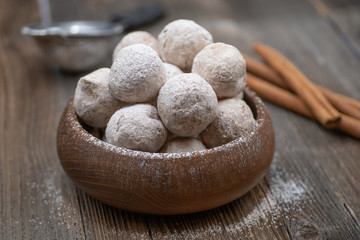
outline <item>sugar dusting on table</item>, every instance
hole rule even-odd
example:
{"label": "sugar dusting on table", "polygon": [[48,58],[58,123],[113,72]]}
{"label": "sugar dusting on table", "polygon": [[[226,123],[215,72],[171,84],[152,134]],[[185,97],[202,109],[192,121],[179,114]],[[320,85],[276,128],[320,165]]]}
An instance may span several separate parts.
{"label": "sugar dusting on table", "polygon": [[[283,225],[283,221],[289,220],[296,217],[296,214],[301,212],[307,201],[311,201],[309,195],[313,189],[308,184],[293,174],[284,171],[280,165],[279,160],[277,159],[275,154],[274,160],[266,177],[269,183],[269,189],[265,192],[265,196],[260,199],[258,203],[254,203],[253,209],[243,215],[233,215],[233,221],[223,221],[223,226],[218,222],[204,226],[203,225],[197,229],[190,232],[188,231],[178,231],[164,236],[164,239],[200,239],[209,236],[220,236],[225,232],[231,235],[238,236],[239,232],[244,235],[242,236],[251,238],[250,230],[255,229],[260,231],[269,228]],[[238,200],[240,205],[246,200],[250,200],[250,196],[244,196],[245,199],[241,198]],[[226,212],[220,208],[218,210],[222,212]],[[232,204],[237,204],[236,202]]]}
{"label": "sugar dusting on table", "polygon": [[[281,226],[286,219],[294,217],[296,213],[301,212],[303,206],[309,199],[308,195],[312,190],[303,180],[292,174],[284,170],[278,159],[276,153],[269,172],[266,177],[269,183],[269,187],[262,195],[259,186],[247,195],[231,204],[241,204],[247,201],[252,201],[251,196],[255,194],[254,199],[256,199],[253,204],[249,203],[254,207],[248,211],[250,212],[234,214],[234,218],[221,223],[217,221],[203,225],[194,224],[192,231],[185,231],[180,228],[173,232],[169,232],[162,237],[165,239],[204,238],[209,235],[214,236],[218,236],[225,232],[231,235],[241,233],[247,235],[253,229],[266,229],[275,224]],[[104,147],[106,151],[121,152],[129,152],[130,155],[139,155],[146,158],[157,160],[166,156],[158,153],[147,153],[128,150],[116,147],[99,140],[91,136],[84,131],[79,131],[86,141],[92,142],[94,145]],[[170,154],[174,161],[184,155],[182,154]],[[220,208],[215,211],[223,212],[224,215],[231,213]],[[208,150],[198,152],[198,154],[205,154]],[[246,139],[239,138],[237,141],[244,141],[246,144]],[[255,133],[251,131],[247,134],[252,135]],[[139,167],[144,162],[139,161]],[[261,125],[261,121],[257,121],[257,124]],[[81,127],[75,124],[74,128]],[[215,216],[209,215],[209,219]],[[230,145],[235,143],[233,142],[227,144]],[[190,155],[194,153],[185,153]],[[223,207],[227,208],[232,205]],[[152,165],[153,168],[157,166]],[[193,171],[191,168],[189,171]]]}
{"label": "sugar dusting on table", "polygon": [[301,211],[304,204],[309,198],[308,194],[311,190],[311,187],[294,175],[283,171],[278,165],[278,161],[275,154],[275,156],[268,175],[269,187],[265,197],[261,198],[259,203],[245,216],[237,222],[231,223],[225,227],[228,232],[240,231],[248,229],[249,230],[254,227],[260,230],[266,228],[272,224],[277,225],[282,225],[281,221],[285,218],[286,219],[293,217],[296,213]]}
{"label": "sugar dusting on table", "polygon": [[[47,211],[45,218],[43,213],[42,215],[35,212],[29,220],[29,224],[33,225],[36,230],[42,225],[46,226],[52,224],[68,229],[72,228],[74,224],[81,224],[73,221],[80,218],[77,216],[80,214],[79,210],[68,198],[65,188],[62,183],[65,173],[59,170],[60,166],[57,163],[53,166],[48,166],[38,177],[36,182],[30,181],[26,182],[26,186],[31,193],[27,196],[30,200],[32,205],[37,205],[41,208]],[[34,209],[36,211],[40,211],[38,210]]]}
{"label": "sugar dusting on table", "polygon": [[[265,196],[260,199],[257,203],[254,203],[254,208],[245,215],[238,214],[231,222],[224,222],[221,224],[217,221],[212,224],[202,225],[195,227],[190,231],[180,230],[163,235],[163,239],[178,239],[189,238],[187,239],[202,238],[208,236],[220,236],[225,230],[229,235],[241,233],[247,235],[251,229],[255,228],[259,230],[266,229],[272,225],[282,225],[283,220],[295,217],[295,214],[301,211],[306,201],[309,201],[309,194],[312,190],[310,186],[293,174],[289,173],[282,168],[275,152],[274,160],[266,177],[269,183],[269,189],[265,192]],[[78,209],[70,202],[65,198],[66,194],[61,182],[62,177],[58,170],[58,165],[47,168],[39,177],[40,180],[36,182],[27,182],[26,185],[34,195],[31,194],[32,201],[40,201],[49,208],[49,216],[46,220],[40,217],[35,216],[29,220],[29,223],[35,226],[35,228],[55,222],[59,225],[64,225],[65,228],[71,228],[71,219],[76,219],[75,215],[79,214]],[[108,228],[110,234],[116,234],[116,229],[112,228]],[[248,196],[245,196],[238,201],[252,200]],[[129,235],[139,236],[134,232]],[[217,211],[224,212],[220,207]]]}

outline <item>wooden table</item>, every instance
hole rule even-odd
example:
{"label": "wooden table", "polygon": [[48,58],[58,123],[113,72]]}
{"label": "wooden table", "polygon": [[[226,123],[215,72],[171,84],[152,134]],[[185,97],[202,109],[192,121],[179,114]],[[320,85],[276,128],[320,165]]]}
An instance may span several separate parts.
{"label": "wooden table", "polygon": [[[84,193],[74,185],[61,168],[56,151],[56,129],[65,104],[73,94],[78,79],[81,75],[67,74],[49,68],[31,39],[20,35],[20,27],[26,24],[40,21],[36,1],[2,0],[0,6],[0,231],[1,239],[241,239],[360,239],[360,141],[342,134],[326,130],[316,123],[266,102],[267,107],[273,120],[276,136],[276,151],[270,171],[258,185],[243,197],[224,206],[204,212],[178,216],[154,216],[131,213],[105,205]],[[233,0],[164,1],[170,12],[167,18],[145,29],[156,35],[166,23],[174,19],[185,18],[193,19],[208,29],[216,40],[232,44],[251,56],[255,56],[252,50],[252,44],[257,41],[272,45],[293,61],[313,82],[350,97],[360,100],[360,3],[355,0],[314,0],[310,1],[274,0],[237,1]],[[70,1],[53,0],[51,4],[54,20],[89,19],[106,19],[111,13],[136,7],[146,1],[134,1],[127,3],[113,0],[105,1]]]}

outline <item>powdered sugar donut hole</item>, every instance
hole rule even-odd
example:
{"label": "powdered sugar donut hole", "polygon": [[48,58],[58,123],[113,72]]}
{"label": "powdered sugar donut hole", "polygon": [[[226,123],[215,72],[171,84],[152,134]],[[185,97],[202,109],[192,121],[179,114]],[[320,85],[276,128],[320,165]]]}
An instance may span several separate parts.
{"label": "powdered sugar donut hole", "polygon": [[113,61],[114,61],[117,54],[122,48],[135,44],[144,44],[151,47],[152,48],[158,53],[159,53],[159,47],[158,40],[151,34],[145,31],[135,31],[129,33],[125,35],[117,45],[114,50],[113,53]]}
{"label": "powdered sugar donut hole", "polygon": [[200,135],[202,140],[206,147],[211,148],[225,144],[241,136],[252,128],[256,123],[251,110],[244,100],[236,98],[230,98],[228,99],[220,100],[218,106],[216,118],[214,120]]}
{"label": "powdered sugar donut hole", "polygon": [[182,74],[183,72],[182,73],[181,69],[174,65],[169,63],[164,63],[166,75],[166,79],[169,79],[179,74]]}
{"label": "powdered sugar donut hole", "polygon": [[106,127],[108,121],[114,112],[122,107],[125,104],[123,103],[112,96],[109,90],[108,85],[108,81],[110,70],[109,68],[101,68],[83,77],[81,77],[77,84],[74,97],[74,107],[77,114],[84,122],[90,126],[98,128]]}
{"label": "powdered sugar donut hole", "polygon": [[176,138],[166,142],[159,152],[168,153],[175,153],[190,152],[203,150],[207,149],[200,139],[189,137],[187,138],[180,137]]}
{"label": "powdered sugar donut hole", "polygon": [[256,124],[249,106],[242,100],[245,86],[246,68],[245,60],[239,51],[233,46],[223,43],[214,43],[211,34],[195,22],[190,20],[181,19],[168,23],[161,32],[157,39],[149,33],[144,31],[138,31],[127,34],[118,44],[113,53],[113,62],[111,69],[107,68],[100,69],[81,78],[75,92],[74,103],[75,111],[82,121],[93,128],[94,135],[114,145],[134,150],[150,152],[172,152],[176,153],[197,151],[225,144],[241,136],[248,131]]}
{"label": "powdered sugar donut hole", "polygon": [[150,47],[143,44],[134,44],[120,50],[115,59],[111,67],[109,82],[110,90],[114,97],[125,102],[147,102],[154,98],[166,80],[164,63],[161,60],[157,53]]}
{"label": "powdered sugar donut hole", "polygon": [[199,74],[202,77],[209,82],[214,89],[219,99],[227,97],[234,97],[244,90],[246,83],[245,75],[246,73],[246,63],[241,53],[234,46],[223,43],[213,43],[208,45],[204,48],[195,56],[192,68],[192,72]]}
{"label": "powdered sugar donut hole", "polygon": [[167,136],[167,131],[160,119],[156,107],[149,104],[136,104],[131,106],[125,107],[115,112],[109,121],[105,132],[106,136],[105,138],[107,142],[114,145],[134,150],[149,152],[156,152],[162,147],[166,140]]}
{"label": "powdered sugar donut hole", "polygon": [[185,72],[190,72],[194,57],[199,51],[207,45],[213,42],[213,39],[210,33],[205,29],[193,21],[189,20],[180,19],[169,23],[164,28],[158,37],[160,53],[161,58],[166,62],[176,65],[180,68]]}
{"label": "powdered sugar donut hole", "polygon": [[159,92],[157,103],[159,114],[162,121],[168,130],[180,136],[185,137],[196,136],[208,126],[212,122],[216,115],[216,111],[218,103],[216,95],[212,87],[202,78],[198,74],[192,73],[187,74],[179,74],[168,80],[166,82]]}

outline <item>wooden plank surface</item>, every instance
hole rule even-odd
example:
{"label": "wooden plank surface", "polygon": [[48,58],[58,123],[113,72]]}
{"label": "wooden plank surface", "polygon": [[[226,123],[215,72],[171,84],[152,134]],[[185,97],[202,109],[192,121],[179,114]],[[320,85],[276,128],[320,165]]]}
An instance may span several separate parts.
{"label": "wooden plank surface", "polygon": [[[240,199],[221,207],[200,213],[177,216],[156,216],[131,213],[105,205],[90,197],[75,186],[62,170],[57,157],[55,141],[57,124],[66,103],[73,94],[79,74],[71,75],[47,68],[44,60],[31,40],[19,34],[21,26],[31,22],[38,22],[39,18],[36,1],[0,1],[0,235],[1,239],[313,239],[360,239],[360,219],[360,142],[350,137],[321,128],[318,124],[266,102],[267,107],[272,118],[276,134],[276,150],[272,166],[264,179],[252,190]],[[242,51],[253,56],[252,45],[256,40],[272,45],[293,61],[313,82],[343,94],[360,100],[360,61],[354,52],[339,35],[327,18],[322,17],[313,1],[277,0],[269,2],[264,0],[246,1],[217,0],[181,1],[163,1],[169,10],[169,15],[157,24],[144,28],[156,35],[167,22],[179,18],[190,18],[207,28],[213,35],[215,40],[235,45]],[[54,20],[87,19],[105,19],[116,11],[130,9],[146,2],[134,0],[130,3],[108,0],[105,5],[100,1],[67,1],[51,0]],[[333,15],[333,19],[356,45],[359,39],[355,28],[341,23],[360,15],[359,9],[355,2],[347,1],[346,9],[352,9],[348,19],[345,13]],[[325,1],[325,5],[332,11],[341,11],[337,4],[342,1]]]}
{"label": "wooden plank surface", "polygon": [[312,2],[316,10],[323,18],[327,20],[330,25],[337,34],[338,36],[345,44],[356,56],[360,61],[360,13],[359,15],[360,7],[360,2],[355,0],[347,0],[343,1],[335,0],[316,0]]}

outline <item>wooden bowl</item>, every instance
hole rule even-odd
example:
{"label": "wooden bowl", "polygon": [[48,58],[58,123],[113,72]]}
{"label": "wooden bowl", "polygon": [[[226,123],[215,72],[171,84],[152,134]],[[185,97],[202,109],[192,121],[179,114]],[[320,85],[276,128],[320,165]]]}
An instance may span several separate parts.
{"label": "wooden bowl", "polygon": [[210,209],[230,202],[242,196],[257,184],[267,172],[273,157],[275,141],[272,122],[260,98],[247,88],[245,92],[245,100],[252,110],[256,121],[256,127],[245,135],[227,144],[211,149],[187,153],[153,153],[136,151],[114,146],[96,138],[86,131],[79,122],[74,109],[73,100],[69,101],[61,119],[57,135],[57,145],[58,153],[62,166],[69,177],[85,192],[104,203],[130,211],[152,214],[180,214],[196,212]]}

